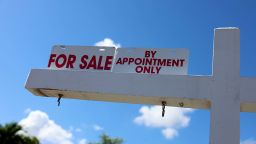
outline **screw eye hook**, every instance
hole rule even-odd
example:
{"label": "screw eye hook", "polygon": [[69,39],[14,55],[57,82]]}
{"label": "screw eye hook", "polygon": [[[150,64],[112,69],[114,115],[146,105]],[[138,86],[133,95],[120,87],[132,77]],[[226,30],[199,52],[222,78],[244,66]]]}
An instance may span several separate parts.
{"label": "screw eye hook", "polygon": [[58,98],[57,103],[58,101],[58,106],[60,106],[60,101],[63,96],[63,94],[58,94]]}
{"label": "screw eye hook", "polygon": [[166,101],[162,101],[162,117],[164,117],[165,113],[165,111]]}

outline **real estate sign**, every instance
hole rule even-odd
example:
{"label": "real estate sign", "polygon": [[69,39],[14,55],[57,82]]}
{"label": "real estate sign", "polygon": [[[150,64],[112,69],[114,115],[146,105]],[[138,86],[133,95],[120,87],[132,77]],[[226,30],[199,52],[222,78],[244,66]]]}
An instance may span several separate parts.
{"label": "real estate sign", "polygon": [[165,74],[186,75],[188,66],[188,49],[162,49],[130,48],[120,48],[108,47],[68,46],[57,46],[59,45],[53,47],[48,63],[48,69],[67,69],[71,70],[94,71],[107,71],[119,73],[129,73],[152,74]]}

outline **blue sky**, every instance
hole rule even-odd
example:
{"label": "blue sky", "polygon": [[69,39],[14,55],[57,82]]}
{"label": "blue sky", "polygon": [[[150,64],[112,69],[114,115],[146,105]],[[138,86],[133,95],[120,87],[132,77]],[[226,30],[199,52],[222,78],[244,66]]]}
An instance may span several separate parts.
{"label": "blue sky", "polygon": [[[256,11],[256,1],[252,0],[242,1],[243,0],[223,1],[197,0],[198,1],[181,0],[157,1],[149,0],[131,1],[110,0],[106,1],[94,0],[80,0],[75,1],[59,0],[0,0],[0,49],[2,53],[0,58],[1,66],[1,81],[0,120],[1,124],[12,121],[19,121],[23,119],[23,123],[35,122],[33,118],[41,118],[43,122],[52,126],[60,133],[59,137],[63,136],[65,142],[77,143],[86,141],[97,141],[99,135],[105,132],[114,137],[122,137],[126,144],[142,143],[153,144],[157,143],[166,144],[171,143],[180,144],[193,143],[202,144],[209,143],[209,123],[210,113],[206,110],[194,110],[190,112],[181,112],[182,116],[190,119],[186,126],[177,129],[178,135],[168,140],[162,133],[164,127],[150,127],[136,123],[135,118],[141,116],[140,110],[143,106],[151,110],[149,106],[130,104],[63,99],[61,107],[57,107],[56,99],[52,98],[37,97],[28,92],[24,87],[27,76],[31,68],[46,68],[52,45],[56,44],[71,45],[92,45],[107,38],[111,39],[114,43],[119,44],[123,47],[164,48],[188,48],[190,52],[189,75],[210,75],[212,64],[213,30],[217,27],[239,27],[241,31],[241,76],[247,76],[256,77],[255,55]],[[241,113],[241,141],[252,144],[256,143],[256,113]],[[174,124],[183,125],[178,122]],[[45,143],[50,143],[47,139]]]}

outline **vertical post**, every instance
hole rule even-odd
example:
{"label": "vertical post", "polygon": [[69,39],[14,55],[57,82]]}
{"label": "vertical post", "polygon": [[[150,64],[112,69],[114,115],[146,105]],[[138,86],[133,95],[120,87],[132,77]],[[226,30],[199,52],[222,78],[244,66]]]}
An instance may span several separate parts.
{"label": "vertical post", "polygon": [[238,28],[221,28],[219,29],[215,29],[214,40],[213,80],[212,96],[211,109],[210,144],[240,144],[240,106],[239,89],[240,67],[240,32]]}

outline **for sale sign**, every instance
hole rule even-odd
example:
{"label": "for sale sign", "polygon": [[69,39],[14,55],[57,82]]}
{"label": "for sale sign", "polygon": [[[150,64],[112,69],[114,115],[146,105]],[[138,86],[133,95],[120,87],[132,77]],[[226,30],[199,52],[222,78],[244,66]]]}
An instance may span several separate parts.
{"label": "for sale sign", "polygon": [[113,47],[105,47],[85,46],[64,46],[58,45],[53,47],[48,63],[48,68],[51,69],[68,69],[73,70],[94,71],[111,71],[113,59],[114,58],[115,48]]}
{"label": "for sale sign", "polygon": [[48,63],[48,69],[66,69],[70,70],[93,71],[106,71],[120,73],[128,73],[151,74],[166,74],[185,75],[187,74],[188,60],[188,49],[156,49],[134,48],[120,48],[108,47],[68,46],[64,46],[58,45],[53,47]]}

